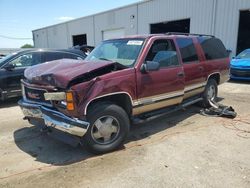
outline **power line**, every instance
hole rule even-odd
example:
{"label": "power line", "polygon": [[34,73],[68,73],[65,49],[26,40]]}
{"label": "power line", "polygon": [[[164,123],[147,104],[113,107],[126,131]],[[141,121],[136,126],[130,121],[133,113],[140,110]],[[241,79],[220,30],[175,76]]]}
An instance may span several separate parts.
{"label": "power line", "polygon": [[25,38],[17,37],[13,37],[2,35],[0,35],[1,38],[3,38],[15,40],[29,40],[33,38]]}

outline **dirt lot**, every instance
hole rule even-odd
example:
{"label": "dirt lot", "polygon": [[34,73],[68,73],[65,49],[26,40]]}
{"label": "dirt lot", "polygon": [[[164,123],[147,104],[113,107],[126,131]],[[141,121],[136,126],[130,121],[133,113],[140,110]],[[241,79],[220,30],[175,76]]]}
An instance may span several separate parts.
{"label": "dirt lot", "polygon": [[94,156],[88,153],[81,148],[73,148],[57,141],[40,133],[39,130],[22,120],[22,115],[15,99],[0,105],[0,187],[119,187],[217,187],[250,187],[250,88],[250,83],[226,83],[219,87],[219,95],[223,104],[232,105],[238,113],[237,119],[232,119],[205,117],[199,114],[200,108],[193,106],[157,120],[138,125],[132,126],[130,135],[123,149],[115,152],[100,156]]}

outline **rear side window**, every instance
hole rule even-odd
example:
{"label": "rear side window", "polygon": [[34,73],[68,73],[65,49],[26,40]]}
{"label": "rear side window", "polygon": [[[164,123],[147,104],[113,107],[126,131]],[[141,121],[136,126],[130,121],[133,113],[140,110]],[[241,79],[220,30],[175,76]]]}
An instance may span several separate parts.
{"label": "rear side window", "polygon": [[183,63],[188,63],[196,61],[198,61],[198,56],[192,39],[190,38],[177,38],[176,40],[178,45],[180,49],[180,51],[182,58]]}
{"label": "rear side window", "polygon": [[206,59],[209,60],[219,59],[228,57],[228,54],[225,47],[222,42],[218,39],[213,37],[214,38],[208,37],[198,37],[198,40],[204,52]]}
{"label": "rear side window", "polygon": [[74,54],[68,53],[64,53],[63,57],[69,59],[83,60],[84,59]]}
{"label": "rear side window", "polygon": [[56,60],[65,58],[64,57],[63,55],[65,54],[58,52],[45,52],[44,54],[44,58],[45,62]]}

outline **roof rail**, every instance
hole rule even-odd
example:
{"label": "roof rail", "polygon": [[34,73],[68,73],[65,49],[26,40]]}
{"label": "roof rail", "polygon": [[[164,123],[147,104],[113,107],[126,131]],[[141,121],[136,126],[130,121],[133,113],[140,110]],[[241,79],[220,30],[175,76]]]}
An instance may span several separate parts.
{"label": "roof rail", "polygon": [[205,36],[214,37],[216,36],[205,34],[201,34],[189,33],[175,32],[169,32],[165,34],[168,35],[184,35],[188,36],[190,35],[201,36]]}

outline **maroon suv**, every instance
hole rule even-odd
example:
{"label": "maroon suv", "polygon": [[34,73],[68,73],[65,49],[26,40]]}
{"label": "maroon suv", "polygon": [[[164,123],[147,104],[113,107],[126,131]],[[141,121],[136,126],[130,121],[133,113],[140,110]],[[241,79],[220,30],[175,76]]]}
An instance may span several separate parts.
{"label": "maroon suv", "polygon": [[61,140],[74,145],[81,143],[87,146],[90,151],[97,153],[102,153],[112,151],[121,145],[128,134],[130,125],[134,121],[143,120],[185,107],[194,103],[199,102],[205,106],[209,106],[209,101],[217,97],[217,86],[229,79],[229,59],[225,47],[219,39],[212,36],[189,34],[175,34],[163,34],[140,36],[134,36],[103,41],[100,45],[96,47],[84,61],[63,59],[31,67],[25,71],[25,80],[22,81],[23,97],[19,102],[25,117],[30,123],[41,127],[43,131],[47,131]]}

